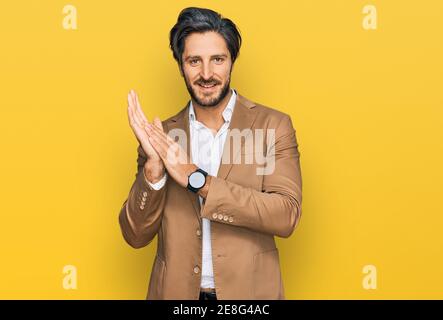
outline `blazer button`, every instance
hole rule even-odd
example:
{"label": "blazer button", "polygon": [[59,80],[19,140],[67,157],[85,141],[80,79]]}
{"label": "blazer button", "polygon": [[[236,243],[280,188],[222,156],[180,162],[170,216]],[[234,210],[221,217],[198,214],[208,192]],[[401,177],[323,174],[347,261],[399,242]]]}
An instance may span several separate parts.
{"label": "blazer button", "polygon": [[141,205],[140,208],[142,211],[144,209],[144,205]]}
{"label": "blazer button", "polygon": [[197,236],[201,236],[201,230],[199,229],[198,228],[196,232]]}
{"label": "blazer button", "polygon": [[228,221],[228,219],[229,217],[225,215],[223,218],[224,221]]}
{"label": "blazer button", "polygon": [[145,192],[147,191],[143,192],[143,197],[146,197],[147,196],[147,192]]}
{"label": "blazer button", "polygon": [[217,213],[213,213],[212,217],[214,218],[212,219],[217,219],[217,215],[218,217]]}
{"label": "blazer button", "polygon": [[223,215],[222,214],[218,214],[218,219],[221,220],[223,219]]}
{"label": "blazer button", "polygon": [[229,217],[229,222],[233,223],[232,222],[234,221],[233,217]]}
{"label": "blazer button", "polygon": [[194,269],[193,268],[195,274],[198,274],[200,270],[199,266],[195,266]]}

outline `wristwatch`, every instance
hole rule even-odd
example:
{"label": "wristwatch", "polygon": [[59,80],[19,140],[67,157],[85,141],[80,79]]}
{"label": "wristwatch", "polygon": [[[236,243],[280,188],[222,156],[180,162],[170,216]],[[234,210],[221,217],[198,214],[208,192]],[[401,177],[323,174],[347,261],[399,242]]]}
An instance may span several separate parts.
{"label": "wristwatch", "polygon": [[192,192],[196,193],[205,185],[206,181],[206,177],[208,173],[203,170],[199,168],[198,168],[188,176],[188,182],[187,189],[191,190]]}

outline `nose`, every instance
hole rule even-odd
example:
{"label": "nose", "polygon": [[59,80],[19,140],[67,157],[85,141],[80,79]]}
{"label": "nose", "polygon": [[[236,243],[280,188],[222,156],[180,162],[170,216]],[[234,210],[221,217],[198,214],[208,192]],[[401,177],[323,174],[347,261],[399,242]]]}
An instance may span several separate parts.
{"label": "nose", "polygon": [[207,62],[203,63],[202,62],[202,67],[200,71],[200,75],[202,79],[207,80],[211,79],[213,75],[213,71],[212,68],[211,63]]}

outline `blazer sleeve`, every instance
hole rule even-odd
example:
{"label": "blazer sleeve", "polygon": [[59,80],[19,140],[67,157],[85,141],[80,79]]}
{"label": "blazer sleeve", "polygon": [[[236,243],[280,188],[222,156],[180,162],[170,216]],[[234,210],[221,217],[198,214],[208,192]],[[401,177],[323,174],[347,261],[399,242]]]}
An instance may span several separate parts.
{"label": "blazer sleeve", "polygon": [[[201,211],[201,216],[210,220],[247,228],[260,232],[274,235],[285,238],[290,236],[294,230],[301,216],[302,186],[300,163],[300,155],[295,131],[291,119],[288,115],[284,115],[275,131],[275,143],[269,149],[275,157],[275,166],[272,174],[264,175],[262,191],[247,187],[216,177],[212,177],[207,196]],[[218,214],[227,215],[230,219],[217,219]]]}
{"label": "blazer sleeve", "polygon": [[141,248],[149,244],[154,238],[160,227],[165,203],[167,184],[157,191],[151,187],[144,174],[144,165],[147,159],[146,155],[139,144],[137,151],[138,151],[137,166],[137,171],[135,180],[132,185],[128,197],[123,204],[119,216],[119,223],[124,238],[128,244],[135,248]]}

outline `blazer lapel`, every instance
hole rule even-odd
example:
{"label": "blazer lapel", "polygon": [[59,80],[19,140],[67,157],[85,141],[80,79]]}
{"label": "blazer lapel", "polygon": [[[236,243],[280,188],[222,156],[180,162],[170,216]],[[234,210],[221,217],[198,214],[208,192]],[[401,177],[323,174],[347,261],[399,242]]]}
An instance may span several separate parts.
{"label": "blazer lapel", "polygon": [[[225,159],[229,161],[221,161],[217,176],[222,179],[226,179],[233,165],[233,160],[239,155],[240,151],[244,149],[245,140],[249,137],[246,136],[240,140],[240,148],[234,151],[234,144],[232,143],[235,139],[235,136],[234,139],[232,129],[238,129],[240,132],[245,129],[250,129],[252,126],[256,117],[256,109],[254,108],[255,104],[242,96],[238,94],[237,97],[235,107],[232,116],[228,134],[226,140],[223,150],[223,154],[222,159]],[[248,135],[251,133],[249,131]]]}

